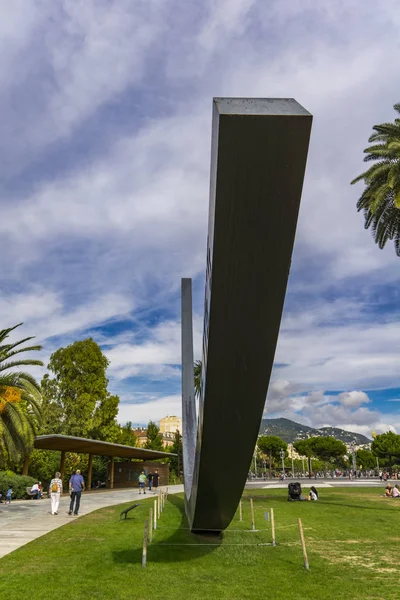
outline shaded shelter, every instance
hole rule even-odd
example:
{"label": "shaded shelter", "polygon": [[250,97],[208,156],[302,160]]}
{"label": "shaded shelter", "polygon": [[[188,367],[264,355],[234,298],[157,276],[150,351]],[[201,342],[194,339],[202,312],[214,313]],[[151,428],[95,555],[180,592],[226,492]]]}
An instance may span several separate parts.
{"label": "shaded shelter", "polygon": [[[169,458],[176,454],[129,446],[97,440],[63,435],[55,434],[53,435],[43,435],[35,438],[34,445],[35,449],[48,450],[56,450],[61,452],[60,470],[62,478],[64,476],[65,466],[65,456],[66,452],[80,453],[89,455],[88,473],[88,489],[90,489],[92,480],[92,469],[93,455],[111,457],[111,468],[110,487],[114,488],[114,461],[115,457],[122,458],[132,458],[141,460],[145,460]],[[28,464],[24,465],[27,473]]]}

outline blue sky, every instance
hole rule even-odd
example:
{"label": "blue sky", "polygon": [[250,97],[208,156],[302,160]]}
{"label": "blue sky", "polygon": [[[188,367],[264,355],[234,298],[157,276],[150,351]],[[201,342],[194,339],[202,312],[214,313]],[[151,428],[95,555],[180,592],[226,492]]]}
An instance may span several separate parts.
{"label": "blue sky", "polygon": [[0,143],[1,327],[25,322],[17,336],[35,335],[42,345],[45,363],[54,349],[91,335],[110,359],[110,390],[121,395],[119,420],[143,423],[170,414],[180,414],[180,278],[194,279],[195,355],[200,358],[209,180],[212,96],[294,97],[315,116],[290,280],[265,415],[284,416],[313,426],[334,425],[366,433],[400,428],[400,380],[399,261],[390,245],[383,251],[378,250],[355,207],[362,188],[348,184],[364,168],[362,153],[374,124],[394,119],[393,104],[399,101],[395,65],[400,63],[400,7],[392,0],[378,6],[375,2],[286,0],[282,1],[228,0],[191,2],[152,0],[59,0],[17,0],[0,9],[0,92],[1,128]]}

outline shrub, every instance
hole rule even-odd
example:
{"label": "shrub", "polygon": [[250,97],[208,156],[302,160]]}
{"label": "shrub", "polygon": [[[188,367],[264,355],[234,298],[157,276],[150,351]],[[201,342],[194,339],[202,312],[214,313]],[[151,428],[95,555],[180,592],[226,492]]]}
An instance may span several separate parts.
{"label": "shrub", "polygon": [[27,476],[18,475],[10,471],[0,471],[0,491],[5,498],[6,493],[10,486],[14,487],[13,488],[13,494],[12,498],[15,499],[27,498],[29,497],[26,492],[26,488],[30,487],[34,484],[36,480],[31,477]]}

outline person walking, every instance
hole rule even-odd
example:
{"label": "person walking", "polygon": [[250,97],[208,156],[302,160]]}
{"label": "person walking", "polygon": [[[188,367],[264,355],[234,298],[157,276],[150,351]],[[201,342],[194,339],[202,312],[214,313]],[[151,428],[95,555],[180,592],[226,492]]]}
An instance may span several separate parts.
{"label": "person walking", "polygon": [[6,498],[6,504],[10,505],[9,504],[11,503],[13,491],[13,486],[10,486],[8,490],[7,489]]}
{"label": "person walking", "polygon": [[145,486],[146,482],[146,476],[144,471],[143,469],[141,473],[139,476],[139,494],[141,494],[143,488],[143,493],[146,494]]}
{"label": "person walking", "polygon": [[154,488],[157,490],[159,483],[159,474],[157,469],[156,469],[153,475],[152,483]]}
{"label": "person walking", "polygon": [[149,492],[153,491],[152,490],[153,477],[153,473],[151,472],[149,472],[147,477],[148,481],[149,488]]}
{"label": "person walking", "polygon": [[63,488],[63,484],[61,478],[61,472],[56,472],[54,477],[51,481],[49,487],[50,496],[51,502],[51,515],[57,515],[59,506],[60,498],[62,496]]}
{"label": "person walking", "polygon": [[[78,469],[71,477],[69,481],[69,487],[71,498],[70,507],[68,513],[70,516],[73,512],[76,517],[79,513],[80,503],[82,491],[84,491],[85,487],[84,479],[81,474],[81,471]],[[73,507],[75,503],[75,508]]]}

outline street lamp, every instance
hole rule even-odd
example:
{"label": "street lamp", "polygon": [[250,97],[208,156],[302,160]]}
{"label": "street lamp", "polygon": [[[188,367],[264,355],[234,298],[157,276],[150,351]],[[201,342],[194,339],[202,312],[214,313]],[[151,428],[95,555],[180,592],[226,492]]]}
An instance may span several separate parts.
{"label": "street lamp", "polygon": [[284,462],[285,452],[282,448],[280,451],[280,455],[282,462],[282,473],[284,476],[285,471]]}
{"label": "street lamp", "polygon": [[355,445],[355,441],[352,441],[350,445],[351,449],[350,451],[352,455],[352,465],[353,471],[356,477],[356,472],[357,468],[356,463],[356,456]]}

